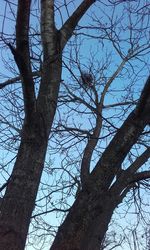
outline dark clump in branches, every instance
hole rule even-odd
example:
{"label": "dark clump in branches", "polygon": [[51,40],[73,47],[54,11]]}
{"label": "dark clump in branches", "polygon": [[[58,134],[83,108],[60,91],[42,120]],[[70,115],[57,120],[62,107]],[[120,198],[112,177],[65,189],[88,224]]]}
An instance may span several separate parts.
{"label": "dark clump in branches", "polygon": [[81,72],[80,81],[79,79],[80,83],[81,84],[85,87],[88,87],[89,88],[93,86],[94,82],[94,80],[92,74],[88,72],[84,71]]}

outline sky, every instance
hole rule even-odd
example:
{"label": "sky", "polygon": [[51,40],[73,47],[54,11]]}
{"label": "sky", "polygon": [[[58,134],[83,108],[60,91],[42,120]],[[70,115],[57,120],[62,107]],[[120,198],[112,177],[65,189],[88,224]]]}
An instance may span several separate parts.
{"label": "sky", "polygon": [[[106,72],[107,77],[113,74],[117,66],[121,62],[121,58],[115,50],[110,58],[109,55],[112,49],[110,46],[110,41],[105,41],[104,45],[102,39],[91,39],[86,36],[83,40],[77,38],[77,42],[81,43],[80,55],[80,59],[83,66],[85,70],[89,62],[89,58],[91,54],[95,52],[95,66],[97,61],[97,68],[99,62],[103,63],[105,59],[107,54],[110,59],[110,65],[107,65]],[[110,22],[109,17],[110,13],[107,13],[107,8],[103,2],[98,9],[97,5],[93,6],[86,16],[81,20],[80,25],[84,25],[88,26],[91,21],[91,14],[94,21],[99,17],[101,25],[106,25],[107,28]],[[128,82],[132,80],[132,73],[128,72],[129,64],[125,69],[127,77],[121,79],[121,78],[114,82],[111,95],[108,95],[105,101],[105,105],[111,103],[115,103],[118,98],[122,98],[122,90],[117,94],[117,98],[115,92],[117,88],[122,89]],[[15,31],[15,23],[9,9],[7,4],[7,18],[3,19],[3,13],[5,13],[5,1],[2,1],[0,13],[0,22],[1,28],[5,33],[9,34]],[[140,76],[144,76],[141,85],[141,77],[137,78],[137,83],[136,87],[137,92],[135,97],[139,97],[139,90],[143,87],[145,80],[147,76],[148,69],[145,67],[145,70],[141,69],[146,65],[141,61],[136,60],[133,64],[135,67],[134,77],[136,73]],[[123,34],[121,44],[123,53],[127,53],[130,48],[129,42],[127,42],[127,38],[129,33],[129,29],[125,30],[122,29],[118,35]],[[4,67],[1,65],[2,72],[1,79],[4,80],[4,75],[8,75],[9,68]],[[67,82],[69,82],[68,71],[64,70],[63,73],[63,79]],[[116,17],[122,12],[122,7],[120,4],[117,8],[117,12],[112,16]],[[99,34],[98,29],[96,32],[91,29],[88,31],[89,35],[98,36]],[[55,165],[60,165],[59,155],[54,155],[51,160],[55,157]],[[37,21],[33,14],[32,21],[35,27],[39,28]],[[60,27],[61,19],[59,15],[56,18],[57,25],[58,29]],[[120,217],[120,222],[117,224],[126,225],[126,219]],[[70,13],[74,10],[74,4],[70,3],[68,10]],[[2,53],[3,56],[10,57],[9,51],[3,50]],[[56,219],[59,221],[61,219],[50,217],[50,223],[54,224]],[[86,118],[81,119],[84,127],[86,122],[87,127],[87,122]],[[135,215],[131,213],[128,219],[132,221]],[[63,16],[67,17],[67,11],[62,10]],[[105,114],[106,116],[111,114],[112,110],[108,110]],[[67,48],[64,54],[64,58],[68,56]],[[127,20],[127,13],[124,13],[125,22]],[[131,22],[132,23],[136,23],[135,16]],[[32,250],[32,247],[28,246],[26,250]],[[73,50],[71,55],[75,57],[75,53]],[[142,44],[145,38],[139,40]],[[70,40],[70,46],[75,40]],[[77,69],[73,70],[77,74],[79,73]],[[76,5],[82,1],[73,1],[77,4]],[[45,250],[48,249],[47,246],[41,249]],[[147,60],[148,56],[144,55],[145,60]],[[115,250],[120,250],[120,247],[116,247]],[[85,30],[81,28],[81,32],[85,32]],[[3,151],[1,154],[7,155]],[[48,177],[43,175],[43,179]],[[49,215],[46,220],[49,221]],[[124,249],[128,250],[126,245]],[[115,226],[118,228],[119,232],[119,226]],[[119,121],[116,122],[120,125]],[[88,124],[90,127],[90,121]],[[65,115],[66,110],[63,114]],[[16,8],[14,4],[14,9]],[[69,65],[69,60],[67,62]],[[98,72],[99,76],[101,74]],[[70,117],[71,122],[72,117]],[[12,2],[16,3],[17,1]],[[5,29],[2,28],[5,26]],[[134,89],[134,86],[131,87]],[[141,74],[139,71],[141,70]],[[8,158],[11,156],[7,156]],[[106,17],[107,14],[109,15]],[[100,23],[97,24],[100,25]]]}

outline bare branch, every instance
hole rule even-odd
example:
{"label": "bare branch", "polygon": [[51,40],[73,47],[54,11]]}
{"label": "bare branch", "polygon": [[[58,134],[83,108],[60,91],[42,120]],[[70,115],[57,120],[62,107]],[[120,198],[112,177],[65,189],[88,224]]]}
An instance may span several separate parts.
{"label": "bare branch", "polygon": [[63,49],[67,42],[70,38],[71,37],[74,30],[80,20],[85,13],[89,8],[96,0],[84,0],[80,5],[74,12],[71,16],[64,24],[60,30],[61,38],[61,49]]}
{"label": "bare branch", "polygon": [[8,185],[10,178],[7,180],[8,181],[4,183],[0,188],[0,192],[2,192]]}
{"label": "bare branch", "polygon": [[137,103],[136,99],[135,101],[129,101],[116,103],[110,104],[103,106],[104,109],[107,109],[119,106],[119,107],[122,106],[131,105],[135,104],[133,105],[137,104]]}
{"label": "bare branch", "polygon": [[100,132],[102,127],[102,121],[101,110],[98,115],[97,113],[96,123],[95,127],[91,136],[90,136],[86,146],[84,150],[84,152],[81,164],[81,177],[82,187],[87,182],[87,178],[89,177],[90,166],[91,160],[93,153],[94,150],[96,146],[99,139]]}
{"label": "bare branch", "polygon": [[150,179],[150,171],[144,171],[142,172],[136,173],[131,179],[131,183],[134,182],[138,182],[142,180]]}
{"label": "bare branch", "polygon": [[[17,82],[21,81],[21,75],[13,78],[11,78],[1,83],[0,84],[0,89],[2,89],[7,86],[10,85],[15,84]],[[37,75],[37,77],[41,76],[41,72],[39,71],[34,71],[36,72],[32,72],[32,77],[36,77]]]}
{"label": "bare branch", "polygon": [[131,174],[135,173],[149,158],[150,156],[150,148],[147,148],[137,159],[133,162],[127,170],[128,173]]}
{"label": "bare branch", "polygon": [[[116,194],[123,198],[127,193],[130,189],[132,187],[133,187],[134,182],[136,182],[140,180],[145,179],[150,177],[150,171],[146,171],[138,173],[136,173],[137,170],[145,163],[146,163],[150,156],[150,148],[149,148],[143,152],[130,166],[127,170],[121,170],[119,174],[119,171],[117,174],[117,179],[113,184],[110,189],[110,193],[111,192]],[[143,175],[141,174],[144,173]],[[120,195],[121,193],[121,196]]]}
{"label": "bare branch", "polygon": [[[137,107],[135,111],[136,112],[140,115],[140,113],[144,111],[145,108],[147,112],[146,106],[148,109],[150,105],[150,99],[149,101],[150,97],[150,75],[147,80],[144,88],[141,94],[141,96],[137,105]],[[149,119],[149,116],[148,117]]]}
{"label": "bare branch", "polygon": [[22,84],[24,99],[25,113],[26,115],[26,119],[28,122],[31,118],[32,114],[35,109],[35,95],[34,84],[32,74],[31,64],[30,60],[29,41],[29,26],[30,10],[31,0],[29,1],[27,0],[23,1],[19,0],[18,3],[17,19],[16,24],[16,49],[14,49],[9,43],[9,46],[14,57],[20,72],[20,74],[22,78]]}
{"label": "bare branch", "polygon": [[31,217],[32,219],[42,215],[54,212],[61,212],[65,213],[69,212],[70,209],[65,209],[53,208],[55,209],[47,210],[44,212],[39,213],[32,216]]}
{"label": "bare branch", "polygon": [[[123,161],[127,154],[130,150],[132,146],[136,143],[137,139],[140,135],[142,132],[144,128],[150,121],[150,91],[148,91],[150,87],[150,78],[148,78],[144,87],[140,98],[139,99],[139,103],[136,108],[132,111],[126,120],[116,134],[103,154],[102,158],[99,160],[95,168],[91,174],[91,180],[92,178],[95,184],[97,179],[98,181],[99,179],[99,185],[110,185],[113,179],[116,172],[120,168]],[[100,179],[104,177],[102,176],[106,176],[105,179]]]}
{"label": "bare branch", "polygon": [[14,84],[15,83],[20,81],[21,80],[21,76],[17,76],[19,77],[16,77],[9,79],[5,81],[0,84],[0,89],[2,89],[7,86],[10,85]]}
{"label": "bare branch", "polygon": [[101,101],[101,103],[103,106],[104,98],[111,84],[119,73],[121,72],[125,64],[128,60],[127,58],[128,57],[124,58],[116,70],[107,82],[102,93],[100,103]]}

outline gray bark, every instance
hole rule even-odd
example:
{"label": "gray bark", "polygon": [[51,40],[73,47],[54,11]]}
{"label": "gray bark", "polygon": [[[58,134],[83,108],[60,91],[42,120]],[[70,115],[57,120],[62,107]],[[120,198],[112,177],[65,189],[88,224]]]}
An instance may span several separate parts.
{"label": "gray bark", "polygon": [[[95,250],[100,249],[100,246],[108,227],[112,215],[115,209],[133,186],[134,180],[138,179],[136,172],[139,167],[149,158],[150,154],[149,149],[144,152],[135,162],[130,168],[125,171],[121,171],[121,164],[133,145],[134,145],[145,127],[150,121],[150,76],[145,85],[138,103],[135,109],[131,113],[116,134],[110,143],[90,175],[87,181],[68,214],[65,220],[59,229],[53,244],[50,250],[60,250],[58,249],[67,250]],[[146,175],[146,178],[150,177],[150,171],[143,173],[143,180]],[[113,185],[111,184],[115,176],[117,179]],[[141,179],[142,175],[140,175]]]}
{"label": "gray bark", "polygon": [[54,0],[41,0],[41,33],[43,52],[43,61],[40,87],[38,97],[36,98],[35,93],[32,69],[31,70],[29,39],[29,25],[31,0],[18,0],[18,6],[16,26],[16,49],[10,43],[9,45],[19,70],[22,82],[22,87],[24,102],[25,119],[21,135],[21,141],[16,160],[0,209],[0,250],[22,250],[24,249],[32,212],[34,208],[37,193],[43,168],[47,148],[48,140],[56,109],[60,83],[61,82],[62,58],[62,52],[68,40],[71,36],[78,22],[87,10],[95,1],[93,0],[84,0],[81,4],[60,30],[59,32],[55,27],[54,12]]}

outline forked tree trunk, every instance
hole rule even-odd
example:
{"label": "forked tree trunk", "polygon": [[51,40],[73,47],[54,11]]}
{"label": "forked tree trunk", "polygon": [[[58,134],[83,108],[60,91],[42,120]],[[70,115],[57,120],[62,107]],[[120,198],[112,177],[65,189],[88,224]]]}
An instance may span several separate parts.
{"label": "forked tree trunk", "polygon": [[118,204],[122,203],[122,200],[133,186],[135,181],[150,176],[150,171],[144,172],[136,173],[139,168],[147,161],[150,155],[150,151],[149,147],[129,168],[122,172],[121,166],[126,156],[141,134],[145,126],[149,124],[150,118],[150,77],[149,77],[144,87],[140,98],[136,108],[132,111],[114,137],[100,158],[91,174],[89,176],[83,188],[69,212],[64,222],[60,227],[50,250],[99,250],[113,213]]}
{"label": "forked tree trunk", "polygon": [[31,0],[18,0],[18,6],[16,24],[16,49],[10,43],[9,46],[13,55],[21,76],[23,96],[24,100],[25,121],[21,137],[21,141],[17,157],[0,209],[0,250],[23,250],[25,245],[28,230],[31,216],[33,210],[43,168],[47,148],[48,140],[56,109],[58,98],[59,88],[61,80],[62,60],[62,52],[67,42],[72,35],[75,28],[79,21],[88,9],[96,0],[84,0],[64,24],[60,30],[58,31],[55,26],[54,13],[54,0],[41,0],[41,35],[43,54],[43,60],[41,76],[41,81],[39,89],[38,97],[36,97],[30,57],[29,32],[30,14]]}

